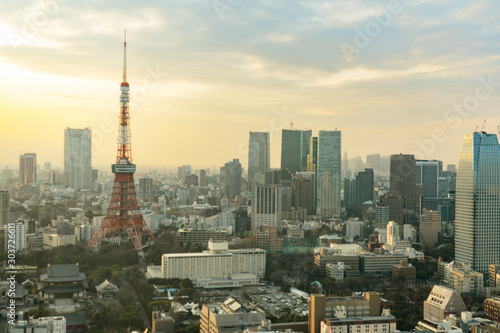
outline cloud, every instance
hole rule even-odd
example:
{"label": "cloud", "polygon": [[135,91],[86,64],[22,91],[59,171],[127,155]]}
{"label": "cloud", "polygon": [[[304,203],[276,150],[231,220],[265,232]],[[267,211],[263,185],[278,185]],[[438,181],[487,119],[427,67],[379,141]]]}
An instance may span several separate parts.
{"label": "cloud", "polygon": [[[347,62],[339,47],[341,43],[353,43],[357,31],[387,12],[389,1],[376,2],[367,0],[297,1],[222,1],[233,8],[221,19],[210,0],[134,1],[130,0],[88,1],[43,0],[36,2],[8,0],[3,2],[0,14],[0,68],[6,80],[0,84],[4,92],[2,98],[8,111],[28,115],[37,113],[34,101],[42,101],[47,120],[40,119],[40,127],[51,128],[52,132],[42,135],[49,142],[60,140],[65,126],[98,128],[103,117],[116,118],[118,110],[112,108],[118,97],[117,87],[121,78],[122,44],[123,29],[127,29],[128,38],[129,74],[132,90],[135,95],[149,69],[158,67],[168,75],[132,110],[135,157],[143,164],[219,164],[237,157],[245,164],[246,156],[234,156],[239,142],[248,140],[248,131],[268,127],[274,110],[286,107],[295,114],[295,128],[342,128],[344,148],[361,155],[375,152],[365,142],[377,142],[381,153],[391,153],[390,143],[395,134],[387,129],[403,128],[412,122],[419,131],[406,131],[410,143],[418,132],[434,126],[449,105],[462,100],[475,87],[477,76],[496,72],[500,62],[498,37],[500,8],[492,0],[475,3],[460,1],[401,1],[403,8],[356,56],[352,62]],[[0,144],[1,160],[15,160],[19,154],[29,150],[34,140],[22,140],[17,146]],[[95,147],[94,152],[105,165],[107,155],[112,157],[115,141],[115,132],[106,135],[107,142]],[[41,159],[61,160],[62,152],[39,145]],[[483,105],[477,116],[495,114],[495,95]],[[443,148],[435,157],[455,162],[459,155]],[[158,155],[151,147],[151,140],[161,142],[172,152]],[[273,165],[279,165],[279,139],[273,145]],[[4,127],[18,126],[19,120],[5,117]],[[13,47],[10,37],[19,36],[21,42]],[[40,4],[54,2],[60,5],[51,9]],[[9,134],[2,133],[0,142],[10,141]],[[186,135],[191,136],[184,145],[179,138]],[[449,140],[448,148],[461,145]],[[469,132],[470,128],[464,126],[456,131]],[[208,142],[213,149],[206,155]]]}

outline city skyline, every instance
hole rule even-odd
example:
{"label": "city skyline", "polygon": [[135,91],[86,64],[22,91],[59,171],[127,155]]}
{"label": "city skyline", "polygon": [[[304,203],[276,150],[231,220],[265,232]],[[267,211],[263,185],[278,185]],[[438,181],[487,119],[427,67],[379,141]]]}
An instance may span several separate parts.
{"label": "city skyline", "polygon": [[[135,148],[134,161],[140,168],[158,168],[189,164],[197,168],[217,167],[238,158],[243,166],[248,166],[248,132],[270,131],[271,167],[280,167],[281,129],[313,129],[313,137],[320,130],[342,130],[342,152],[347,151],[349,156],[365,156],[374,152],[384,154],[416,154],[416,159],[440,159],[446,164],[458,164],[461,138],[487,120],[485,131],[494,133],[500,118],[495,116],[499,85],[497,43],[489,32],[497,26],[492,14],[499,10],[492,1],[475,4],[412,2],[389,2],[373,3],[366,1],[338,2],[233,2],[232,10],[223,11],[211,2],[171,2],[167,5],[129,3],[127,7],[111,4],[89,5],[54,0],[45,6],[8,2],[0,15],[0,69],[10,79],[1,83],[0,105],[4,111],[0,116],[0,168],[16,168],[20,154],[36,152],[39,163],[50,162],[57,167],[63,166],[64,128],[92,128],[94,168],[109,169],[115,151],[119,109],[116,79],[121,71],[120,59],[122,30],[127,27],[131,48],[129,59],[134,65],[130,72],[133,143]],[[108,25],[110,14],[115,22],[127,20],[127,26]],[[169,154],[156,153],[159,142]]]}

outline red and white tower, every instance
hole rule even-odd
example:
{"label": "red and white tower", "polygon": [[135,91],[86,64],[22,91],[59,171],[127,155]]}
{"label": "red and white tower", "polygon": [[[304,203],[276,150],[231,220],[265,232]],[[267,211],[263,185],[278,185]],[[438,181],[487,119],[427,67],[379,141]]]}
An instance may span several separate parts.
{"label": "red and white tower", "polygon": [[101,238],[108,234],[121,234],[126,231],[138,252],[143,253],[141,234],[144,233],[150,240],[155,241],[155,238],[145,221],[140,211],[137,200],[133,176],[136,170],[136,166],[132,162],[131,139],[129,108],[129,84],[127,80],[126,45],[126,36],[125,34],[124,47],[123,80],[121,84],[119,128],[117,156],[116,163],[112,165],[112,171],[115,175],[115,179],[110,204],[104,220],[88,245],[90,247],[95,246]]}

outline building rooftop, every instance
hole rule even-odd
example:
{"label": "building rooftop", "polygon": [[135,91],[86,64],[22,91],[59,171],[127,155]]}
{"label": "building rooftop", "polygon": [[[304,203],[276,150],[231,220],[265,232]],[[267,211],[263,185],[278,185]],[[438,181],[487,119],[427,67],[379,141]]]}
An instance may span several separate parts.
{"label": "building rooftop", "polygon": [[376,316],[356,317],[342,318],[332,317],[327,319],[332,323],[339,322],[366,322],[379,321],[377,322],[384,321],[396,321],[396,317],[392,315],[388,315],[390,316]]}
{"label": "building rooftop", "polygon": [[426,301],[427,303],[438,307],[449,312],[459,312],[466,311],[467,309],[463,300],[461,297],[459,292],[453,289],[442,286],[435,285],[431,291]]}
{"label": "building rooftop", "polygon": [[40,280],[44,282],[57,282],[78,281],[83,281],[86,279],[84,273],[79,273],[79,264],[57,265],[50,265],[50,263],[47,267],[47,273],[41,275]]}

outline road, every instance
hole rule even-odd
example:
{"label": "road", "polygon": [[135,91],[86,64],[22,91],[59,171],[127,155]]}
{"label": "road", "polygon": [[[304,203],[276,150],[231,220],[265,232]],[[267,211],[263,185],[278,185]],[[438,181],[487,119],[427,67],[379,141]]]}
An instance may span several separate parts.
{"label": "road", "polygon": [[151,326],[149,320],[149,319],[146,314],[135,291],[135,289],[130,285],[128,281],[125,280],[123,283],[123,287],[121,288],[125,288],[130,290],[133,291],[134,298],[135,298],[134,302],[136,306],[140,311],[144,323],[144,327],[149,329],[148,332],[151,328]]}

